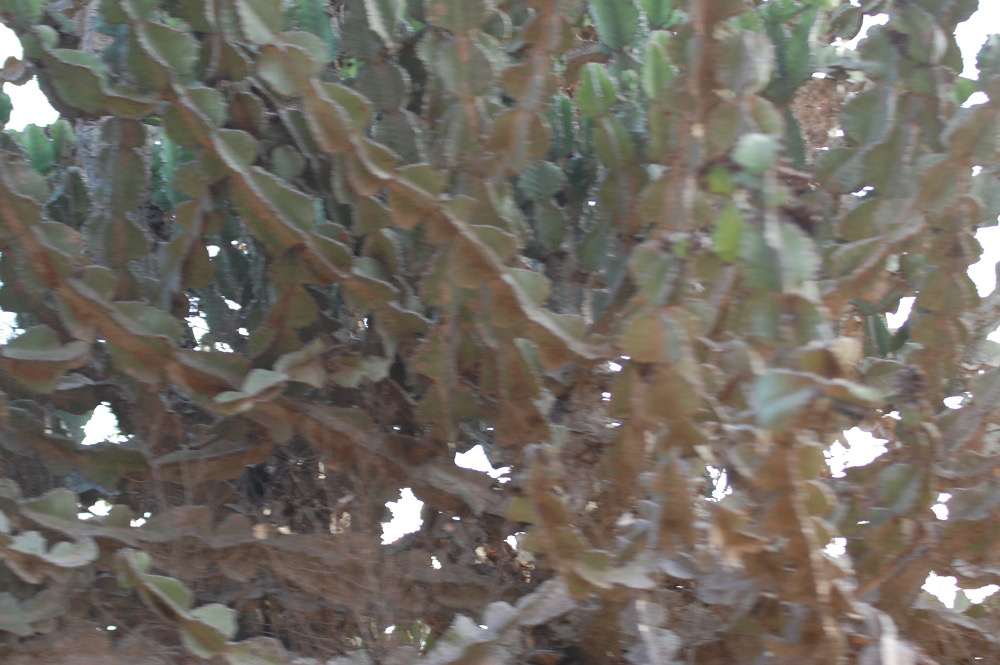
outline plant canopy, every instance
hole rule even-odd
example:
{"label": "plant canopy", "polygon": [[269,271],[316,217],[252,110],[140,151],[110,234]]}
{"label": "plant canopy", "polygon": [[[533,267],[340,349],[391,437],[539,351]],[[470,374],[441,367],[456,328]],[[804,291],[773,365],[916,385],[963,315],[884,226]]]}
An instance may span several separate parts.
{"label": "plant canopy", "polygon": [[[1000,581],[1000,352],[988,336],[1000,323],[1000,295],[980,296],[967,271],[982,253],[974,234],[1000,214],[1000,35],[987,40],[969,80],[953,33],[978,7],[968,0],[0,0],[0,18],[24,47],[0,69],[0,124],[10,120],[9,89],[36,79],[61,119],[0,133],[0,306],[15,326],[0,348],[0,661],[10,665],[62,664],[593,665],[901,665],[1000,662],[1000,601],[946,606],[921,589],[931,571],[972,589]],[[886,441],[875,462],[833,473],[827,461],[854,426]],[[383,523],[404,487],[423,503],[416,531],[383,545]],[[85,428],[100,411],[118,420],[105,442],[85,446]],[[480,447],[501,477],[456,466],[455,455]],[[847,45],[874,14],[885,15],[852,50]],[[910,301],[913,310],[900,328],[886,317]]]}

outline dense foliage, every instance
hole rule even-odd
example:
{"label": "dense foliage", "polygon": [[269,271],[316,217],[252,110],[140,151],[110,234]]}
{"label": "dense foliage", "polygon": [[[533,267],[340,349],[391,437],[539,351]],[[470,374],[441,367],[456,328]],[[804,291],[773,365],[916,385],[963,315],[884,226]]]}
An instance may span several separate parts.
{"label": "dense foliage", "polygon": [[[0,71],[6,86],[37,79],[62,119],[0,135],[0,309],[17,315],[18,333],[0,348],[0,653],[3,663],[286,663],[295,658],[340,663],[955,664],[999,660],[997,601],[949,609],[920,589],[930,571],[956,577],[965,589],[1000,581],[1000,354],[986,336],[1000,324],[1000,295],[980,298],[966,271],[981,253],[973,234],[1000,213],[1000,39],[979,54],[979,80],[964,79],[954,28],[978,8],[975,0],[419,0],[0,0],[0,17],[25,48]],[[888,441],[876,462],[832,477],[825,458],[844,430],[858,425]],[[386,506],[407,486],[424,504],[419,531],[382,545]],[[84,447],[83,427],[102,404],[118,418],[118,440]],[[455,465],[454,456],[477,445],[510,476],[499,480]],[[854,51],[843,47],[875,13],[889,15]],[[885,316],[914,295],[908,322],[893,331]],[[947,521],[930,511],[942,492],[950,495]],[[78,517],[99,501],[113,506],[106,516]],[[989,101],[961,108],[975,91]]]}

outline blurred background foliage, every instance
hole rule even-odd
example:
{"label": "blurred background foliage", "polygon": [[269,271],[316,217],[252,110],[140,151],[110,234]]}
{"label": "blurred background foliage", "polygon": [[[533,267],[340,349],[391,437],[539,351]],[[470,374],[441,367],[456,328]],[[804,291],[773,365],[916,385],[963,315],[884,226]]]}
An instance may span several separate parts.
{"label": "blurred background foliage", "polygon": [[[25,48],[0,71],[4,86],[37,80],[61,119],[0,134],[0,309],[16,314],[17,334],[0,347],[0,647],[5,663],[523,663],[957,664],[998,659],[997,601],[947,608],[920,589],[931,571],[974,589],[999,581],[1000,354],[986,336],[1000,324],[1000,296],[980,297],[966,272],[982,251],[973,234],[1000,213],[997,157],[1000,38],[991,37],[978,55],[979,80],[965,78],[954,29],[977,9],[977,0],[287,0],[0,0],[0,17]],[[855,425],[885,439],[887,451],[873,463],[832,475],[825,457]],[[404,487],[424,503],[418,530],[383,545],[386,506]],[[120,429],[114,440],[85,446],[83,429],[97,408],[111,411]],[[455,455],[477,447],[510,475],[499,479],[456,466]],[[904,326],[886,323],[903,298],[916,298]],[[887,18],[850,51],[866,15]],[[0,91],[0,122],[9,119],[10,99]],[[933,512],[949,496],[947,521]],[[987,102],[962,106],[976,92]]]}

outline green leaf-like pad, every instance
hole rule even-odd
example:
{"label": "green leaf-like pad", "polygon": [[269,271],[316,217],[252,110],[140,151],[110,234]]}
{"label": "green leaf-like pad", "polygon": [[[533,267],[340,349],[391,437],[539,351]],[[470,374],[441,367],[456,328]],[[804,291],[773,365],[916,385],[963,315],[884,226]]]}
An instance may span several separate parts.
{"label": "green leaf-like pad", "polygon": [[779,155],[780,146],[777,138],[771,135],[758,133],[749,133],[741,136],[733,152],[733,159],[748,172],[755,174],[762,174],[776,163]]}
{"label": "green leaf-like pad", "polygon": [[712,234],[713,250],[725,261],[732,263],[736,261],[741,244],[744,222],[738,208],[731,202],[723,210],[716,221],[715,227]]}
{"label": "green leaf-like pad", "polygon": [[465,33],[480,26],[493,10],[493,0],[425,0],[424,12],[428,22],[436,27],[456,33]]}
{"label": "green leaf-like pad", "polygon": [[580,72],[580,82],[577,94],[577,103],[581,112],[593,119],[607,114],[617,100],[615,87],[604,66],[596,63],[587,63]]}
{"label": "green leaf-like pad", "polygon": [[793,425],[796,421],[807,416],[808,407],[812,404],[818,393],[815,380],[809,375],[780,370],[772,370],[756,379],[753,389],[754,410],[758,421],[762,426],[778,432],[783,432]]}
{"label": "green leaf-like pad", "polygon": [[265,44],[271,41],[275,33],[279,29],[282,9],[281,2],[277,0],[235,0],[234,4],[236,8],[244,35],[252,42],[256,44]]}
{"label": "green leaf-like pad", "polygon": [[615,51],[622,50],[629,46],[635,38],[640,24],[640,12],[635,0],[587,0],[600,41],[610,49]]}

